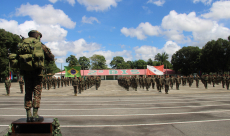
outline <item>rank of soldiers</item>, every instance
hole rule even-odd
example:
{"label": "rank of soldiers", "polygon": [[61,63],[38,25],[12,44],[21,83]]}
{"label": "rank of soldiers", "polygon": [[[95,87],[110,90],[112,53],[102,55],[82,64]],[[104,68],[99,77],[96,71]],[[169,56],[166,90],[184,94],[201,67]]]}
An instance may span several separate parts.
{"label": "rank of soldiers", "polygon": [[144,89],[145,87],[148,92],[152,85],[152,89],[155,89],[155,85],[158,91],[161,92],[161,89],[165,89],[165,94],[168,94],[169,88],[173,89],[173,85],[177,84],[176,85],[176,89],[179,90],[179,87],[182,83],[182,86],[185,86],[187,82],[190,88],[191,87],[193,83],[194,79],[196,82],[196,86],[198,89],[200,79],[206,89],[208,88],[208,84],[213,85],[214,88],[216,83],[217,84],[218,84],[222,82],[222,87],[225,88],[225,84],[228,91],[229,90],[230,76],[230,75],[224,74],[222,76],[218,75],[211,75],[205,74],[207,75],[202,75],[200,78],[197,74],[195,77],[191,75],[187,76],[178,76],[180,75],[174,76],[165,75],[163,76],[156,75],[148,76],[144,76],[136,77],[138,76],[124,77],[120,77],[118,80],[118,85],[122,86],[124,88],[128,91],[131,86],[136,92],[138,87],[139,87]]}

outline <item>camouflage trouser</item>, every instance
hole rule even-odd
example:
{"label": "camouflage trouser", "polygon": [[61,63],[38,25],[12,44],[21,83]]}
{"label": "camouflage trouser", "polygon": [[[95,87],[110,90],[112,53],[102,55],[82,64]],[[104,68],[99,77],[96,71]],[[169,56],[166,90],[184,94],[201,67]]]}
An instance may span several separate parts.
{"label": "camouflage trouser", "polygon": [[198,89],[199,85],[199,81],[196,81],[196,86]]}
{"label": "camouflage trouser", "polygon": [[222,81],[222,87],[225,88],[225,83],[226,82]]}
{"label": "camouflage trouser", "polygon": [[23,87],[24,89],[23,85],[20,85],[20,90],[22,94],[23,92]]}
{"label": "camouflage trouser", "polygon": [[155,87],[155,83],[152,83],[152,89],[156,88]]}
{"label": "camouflage trouser", "polygon": [[10,94],[10,87],[6,87],[6,93],[9,94]]}
{"label": "camouflage trouser", "polygon": [[43,83],[43,86],[45,90],[46,88],[46,83]]}
{"label": "camouflage trouser", "polygon": [[63,87],[63,82],[61,82],[61,87]]}
{"label": "camouflage trouser", "polygon": [[173,87],[173,83],[171,81],[170,86],[172,90]]}
{"label": "camouflage trouser", "polygon": [[[40,106],[41,95],[42,89],[41,85],[42,77],[40,76],[33,76],[37,74],[34,72],[28,72],[24,75],[25,83],[25,109],[29,109],[33,107],[34,108],[39,108]],[[33,96],[33,100],[32,98]]]}
{"label": "camouflage trouser", "polygon": [[60,87],[60,83],[58,83],[58,89]]}
{"label": "camouflage trouser", "polygon": [[226,87],[228,91],[229,89],[229,82],[226,82]]}
{"label": "camouflage trouser", "polygon": [[165,92],[168,93],[169,87],[169,85],[165,85]]}
{"label": "camouflage trouser", "polygon": [[176,89],[179,90],[179,83],[176,83]]}
{"label": "camouflage trouser", "polygon": [[74,94],[77,94],[77,86],[73,86],[74,88]]}

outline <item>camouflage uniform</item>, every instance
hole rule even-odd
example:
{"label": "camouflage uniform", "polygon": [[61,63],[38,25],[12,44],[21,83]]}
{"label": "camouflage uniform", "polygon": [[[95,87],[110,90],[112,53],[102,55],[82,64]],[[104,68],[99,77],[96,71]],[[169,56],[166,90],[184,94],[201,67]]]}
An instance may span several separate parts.
{"label": "camouflage uniform", "polygon": [[169,87],[170,79],[170,77],[169,79],[167,75],[165,79],[164,78],[165,86],[165,94],[168,94]]}
{"label": "camouflage uniform", "polygon": [[76,97],[77,95],[77,90],[79,82],[76,76],[75,76],[73,80],[72,78],[72,85],[74,88],[74,93]]}
{"label": "camouflage uniform", "polygon": [[57,82],[58,89],[60,86],[60,79],[61,81],[60,77],[58,77]]}
{"label": "camouflage uniform", "polygon": [[20,89],[21,93],[23,93],[24,85],[24,80],[21,78],[19,81]]}
{"label": "camouflage uniform", "polygon": [[7,79],[9,78],[6,78],[5,82],[5,86],[7,95],[8,97],[10,94],[11,81],[9,80]]}
{"label": "camouflage uniform", "polygon": [[[33,121],[37,121],[41,120],[41,117],[37,115],[38,109],[39,107],[40,109],[40,102],[41,98],[42,86],[41,84],[43,75],[42,71],[44,71],[41,68],[30,71],[25,70],[21,70],[20,73],[24,75],[25,85],[25,107],[27,114],[27,122]],[[45,57],[47,61],[52,61],[54,60],[54,56],[53,56],[48,48],[44,45],[42,45],[42,48],[44,52]],[[33,38],[39,40],[39,42],[41,37],[42,37],[41,33],[35,30],[33,30],[29,32],[29,38]],[[30,110],[33,106],[33,116],[32,118],[31,111],[32,110]]]}

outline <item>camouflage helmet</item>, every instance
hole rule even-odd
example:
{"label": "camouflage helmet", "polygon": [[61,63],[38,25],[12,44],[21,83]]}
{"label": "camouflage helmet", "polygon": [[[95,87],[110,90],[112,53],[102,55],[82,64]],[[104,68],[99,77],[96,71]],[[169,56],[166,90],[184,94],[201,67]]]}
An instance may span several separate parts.
{"label": "camouflage helmet", "polygon": [[29,30],[28,37],[29,35],[29,38],[32,33],[36,33],[40,34],[41,38],[40,36],[41,39],[42,35],[39,31],[35,30],[31,30],[30,32]]}

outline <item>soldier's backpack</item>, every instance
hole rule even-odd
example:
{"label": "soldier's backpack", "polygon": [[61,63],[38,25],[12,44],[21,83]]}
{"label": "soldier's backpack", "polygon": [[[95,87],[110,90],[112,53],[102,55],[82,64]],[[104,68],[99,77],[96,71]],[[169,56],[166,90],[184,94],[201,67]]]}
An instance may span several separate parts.
{"label": "soldier's backpack", "polygon": [[44,58],[45,60],[44,52],[42,48],[42,43],[38,40],[32,37],[31,37],[24,39],[23,42],[18,44],[18,50],[17,54],[10,54],[9,58],[11,63],[11,67],[20,68],[20,70],[22,70],[31,71],[36,69],[43,68],[44,66]]}

